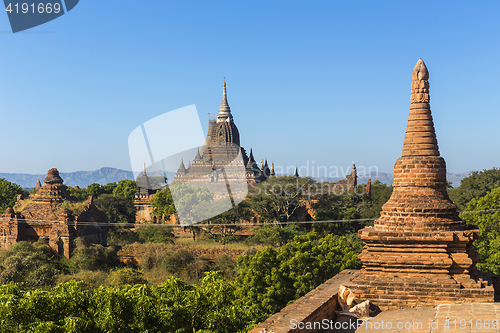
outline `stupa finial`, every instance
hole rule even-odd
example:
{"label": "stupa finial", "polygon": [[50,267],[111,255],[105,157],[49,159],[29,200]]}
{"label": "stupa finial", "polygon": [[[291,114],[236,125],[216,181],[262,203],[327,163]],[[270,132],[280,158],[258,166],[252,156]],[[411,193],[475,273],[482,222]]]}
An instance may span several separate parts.
{"label": "stupa finial", "polygon": [[430,99],[429,92],[429,81],[428,83],[429,74],[428,70],[425,64],[422,59],[419,59],[416,64],[413,70],[412,75],[411,96],[411,104],[418,103],[429,103]]}

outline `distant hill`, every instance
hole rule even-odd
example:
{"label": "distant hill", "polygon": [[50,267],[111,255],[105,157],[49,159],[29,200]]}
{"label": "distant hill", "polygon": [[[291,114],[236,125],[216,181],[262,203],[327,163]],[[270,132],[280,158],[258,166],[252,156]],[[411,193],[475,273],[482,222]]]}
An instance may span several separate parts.
{"label": "distant hill", "polygon": [[[92,171],[80,171],[68,173],[59,173],[64,180],[64,184],[68,186],[74,186],[85,187],[90,184],[94,183],[105,184],[113,182],[117,183],[121,180],[126,179],[133,179],[133,172],[114,168],[105,167],[98,170]],[[34,188],[39,178],[42,183],[47,174],[41,174],[35,175],[29,174],[7,173],[0,173],[0,178],[4,178],[9,181],[17,184],[24,188]],[[358,183],[366,183],[370,177],[372,182],[377,180],[390,186],[393,182],[393,175],[387,173],[380,172],[358,177]],[[469,171],[461,173],[447,173],[447,180],[452,182],[453,187],[458,187],[462,179],[467,177],[473,172]],[[344,178],[317,178],[318,181],[325,181],[334,182]],[[173,179],[174,173],[168,172],[166,174],[169,184]],[[155,176],[155,173],[147,174],[150,176]]]}
{"label": "distant hill", "polygon": [[467,172],[452,174],[454,173],[447,173],[447,180],[451,182],[454,188],[459,187],[462,179],[469,177],[472,173],[472,171],[467,171]]}
{"label": "distant hill", "polygon": [[[92,171],[81,171],[66,173],[61,172],[60,175],[63,179],[66,186],[74,186],[85,187],[90,184],[94,183],[105,184],[113,182],[117,183],[121,180],[126,179],[133,179],[133,173],[130,171],[122,170],[114,168],[105,167],[98,170]],[[47,173],[35,175],[29,174],[5,173],[0,173],[0,178],[4,178],[9,181],[17,184],[24,188],[31,188],[35,187],[38,179],[43,183]],[[167,176],[169,180],[173,179],[173,174],[167,173]]]}
{"label": "distant hill", "polygon": [[[372,173],[368,175],[358,176],[358,183],[365,183],[366,185],[368,179],[371,179],[372,183],[377,180],[390,186],[392,185],[393,181],[393,174],[383,173],[384,172]],[[465,178],[471,175],[471,171],[466,172],[458,173],[447,173],[447,180],[451,182],[454,188],[460,186],[460,181]],[[340,180],[342,178],[322,178],[316,180],[321,181],[327,181],[332,182]]]}

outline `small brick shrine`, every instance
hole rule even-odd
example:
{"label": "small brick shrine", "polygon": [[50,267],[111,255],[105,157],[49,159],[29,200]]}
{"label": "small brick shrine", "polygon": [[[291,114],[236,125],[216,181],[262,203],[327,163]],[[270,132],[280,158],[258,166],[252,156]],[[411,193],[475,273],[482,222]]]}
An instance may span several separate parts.
{"label": "small brick shrine", "polygon": [[381,217],[375,221],[374,226],[359,230],[359,236],[365,245],[359,258],[364,267],[352,278],[349,287],[356,293],[358,300],[368,300],[382,309],[451,302],[493,302],[494,292],[492,285],[482,273],[475,269],[479,258],[471,243],[479,236],[479,229],[468,229],[465,222],[460,220],[456,206],[449,198],[447,191],[445,160],[440,156],[430,108],[428,71],[421,58],[413,69],[411,91],[411,104],[406,133],[401,157],[395,162],[393,192],[388,202],[382,207]]}
{"label": "small brick shrine", "polygon": [[18,213],[12,207],[7,208],[5,213],[0,216],[0,249],[6,248],[20,241],[34,242],[41,238],[48,240],[49,245],[59,257],[69,258],[74,245],[74,238],[81,237],[88,243],[107,245],[108,225],[108,219],[105,213],[95,205],[90,195],[82,212],[75,216],[67,209],[61,207],[64,201],[72,201],[76,199],[71,197],[66,185],[64,185],[57,169],[53,168],[49,170],[43,186],[38,183],[36,187],[37,191],[30,196],[30,200],[24,207],[22,199],[14,206]]}

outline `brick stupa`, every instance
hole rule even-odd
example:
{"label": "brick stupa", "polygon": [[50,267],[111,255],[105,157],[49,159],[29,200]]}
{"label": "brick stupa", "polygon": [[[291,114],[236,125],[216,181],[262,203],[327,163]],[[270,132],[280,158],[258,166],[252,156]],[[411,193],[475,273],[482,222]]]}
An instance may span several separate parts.
{"label": "brick stupa", "polygon": [[421,58],[413,70],[412,76],[410,113],[401,157],[395,162],[393,192],[388,202],[382,207],[381,217],[375,221],[374,226],[359,230],[359,236],[366,246],[359,257],[363,267],[352,280],[350,287],[357,295],[358,300],[369,300],[382,309],[451,302],[493,302],[494,290],[484,275],[476,270],[478,255],[473,248],[472,243],[479,235],[479,229],[468,229],[464,221],[460,220],[456,205],[448,198],[446,178],[446,164],[439,151],[429,103],[429,73]]}

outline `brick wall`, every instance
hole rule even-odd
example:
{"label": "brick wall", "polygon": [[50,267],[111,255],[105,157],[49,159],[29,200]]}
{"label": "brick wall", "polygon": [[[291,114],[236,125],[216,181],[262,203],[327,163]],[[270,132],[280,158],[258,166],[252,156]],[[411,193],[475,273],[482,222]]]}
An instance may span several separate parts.
{"label": "brick wall", "polygon": [[318,287],[272,316],[265,321],[254,328],[248,333],[262,333],[266,332],[281,333],[308,333],[325,332],[324,330],[318,329],[293,329],[293,324],[301,322],[306,323],[320,322],[325,319],[330,320],[336,320],[336,315],[335,310],[338,310],[338,304],[337,295],[340,285],[345,285],[349,283],[351,277],[357,270],[344,270]]}

